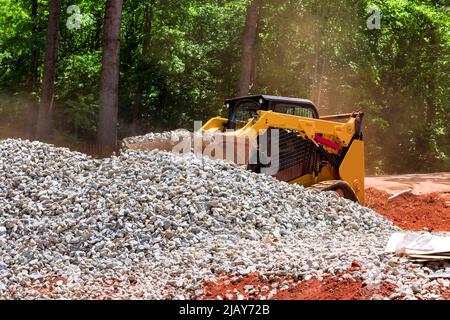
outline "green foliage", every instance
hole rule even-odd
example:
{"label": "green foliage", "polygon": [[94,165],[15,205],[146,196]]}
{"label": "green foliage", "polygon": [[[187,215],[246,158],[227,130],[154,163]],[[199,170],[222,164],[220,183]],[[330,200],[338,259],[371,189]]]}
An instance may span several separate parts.
{"label": "green foliage", "polygon": [[1,72],[0,73],[0,83],[4,86],[8,87],[15,86],[16,84],[26,80],[26,73],[29,67],[26,57],[27,51],[40,39],[32,37],[32,23],[29,12],[17,1],[9,0],[0,0],[0,63]]}
{"label": "green foliage", "polygon": [[97,93],[99,89],[98,80],[100,77],[100,69],[101,52],[93,52],[89,54],[72,55],[60,63],[59,75],[57,83],[58,94],[56,98],[59,102],[57,112],[64,119],[70,119],[69,123],[65,121],[58,126],[61,131],[72,132],[76,137],[85,135],[92,136],[95,134],[97,118],[98,106]]}
{"label": "green foliage", "polygon": [[[145,91],[143,97],[143,115],[147,130],[160,130],[181,127],[192,128],[194,120],[206,120],[216,113],[226,97],[235,94],[235,87],[238,75],[240,56],[240,36],[244,23],[245,1],[181,1],[165,6],[155,5],[152,25],[150,61],[145,65],[141,64],[143,38],[139,29],[124,28],[124,34],[130,40],[123,51],[122,70],[134,70],[123,74],[121,80],[126,88],[121,95],[122,104],[132,106],[135,102],[135,95],[137,84],[143,84]],[[124,11],[125,25],[134,25],[143,26],[144,14],[136,15],[136,5],[131,1]],[[131,109],[122,109],[122,132],[126,134],[126,124],[131,121]]]}

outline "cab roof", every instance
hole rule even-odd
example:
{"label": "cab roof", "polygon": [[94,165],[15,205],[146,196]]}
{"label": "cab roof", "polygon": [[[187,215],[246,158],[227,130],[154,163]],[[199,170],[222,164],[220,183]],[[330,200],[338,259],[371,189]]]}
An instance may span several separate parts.
{"label": "cab roof", "polygon": [[237,97],[225,100],[227,101],[225,102],[233,102],[238,100],[247,99],[257,99],[262,98],[263,100],[281,102],[286,102],[304,104],[309,104],[315,107],[315,106],[312,101],[305,99],[296,98],[279,96],[265,95],[250,95],[252,96],[247,96]]}
{"label": "cab roof", "polygon": [[237,97],[225,100],[225,103],[232,105],[239,101],[244,100],[251,100],[258,101],[258,103],[260,99],[263,99],[265,103],[262,104],[270,104],[270,102],[286,103],[298,105],[302,107],[308,108],[314,110],[315,115],[319,115],[316,107],[312,101],[305,99],[296,98],[279,96],[265,95],[252,95],[248,96]]}

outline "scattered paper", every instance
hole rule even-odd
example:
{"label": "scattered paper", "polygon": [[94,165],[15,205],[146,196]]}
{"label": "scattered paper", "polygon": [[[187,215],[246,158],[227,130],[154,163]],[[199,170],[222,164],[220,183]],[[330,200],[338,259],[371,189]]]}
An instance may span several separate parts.
{"label": "scattered paper", "polygon": [[450,236],[437,236],[429,234],[401,233],[395,233],[391,235],[384,252],[389,253],[393,253],[404,256],[420,261],[431,261],[450,260]]}

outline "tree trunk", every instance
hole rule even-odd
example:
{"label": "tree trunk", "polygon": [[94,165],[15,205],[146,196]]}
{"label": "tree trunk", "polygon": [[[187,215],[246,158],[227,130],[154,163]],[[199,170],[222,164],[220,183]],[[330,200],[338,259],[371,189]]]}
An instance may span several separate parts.
{"label": "tree trunk", "polygon": [[94,48],[95,50],[99,50],[101,48],[102,42],[102,35],[103,19],[103,15],[101,11],[98,12],[98,14],[96,10],[95,19],[95,27],[94,44]]}
{"label": "tree trunk", "polygon": [[[427,107],[426,118],[426,122],[428,127],[431,132],[434,127],[434,123],[436,114],[436,104],[435,100],[436,92],[436,78],[434,74],[430,78],[428,82],[428,86],[426,98]],[[428,63],[434,67],[433,69],[437,70],[436,61],[437,63],[437,58],[441,54],[439,45],[439,41],[437,38],[436,34],[433,33],[430,38],[430,47],[431,51],[428,55]]]}
{"label": "tree trunk", "polygon": [[[317,29],[315,37],[316,37],[315,47],[314,70],[313,82],[311,92],[310,98],[315,104],[318,109],[321,102],[322,89],[323,85],[323,78],[325,70],[326,58],[326,46],[321,42],[328,37],[327,36],[321,26],[319,25]],[[320,14],[323,15],[323,13]]]}
{"label": "tree trunk", "polygon": [[[33,43],[33,47],[31,53],[31,59],[32,63],[31,70],[31,89],[34,90],[37,88],[38,81],[38,77],[39,55],[39,47],[37,43]],[[33,0],[32,3],[32,10],[31,15],[33,23],[33,32],[36,34],[38,31],[38,23],[37,19],[38,5],[38,0]]]}
{"label": "tree trunk", "polygon": [[326,60],[324,57],[321,62],[321,67],[319,81],[317,89],[315,103],[317,108],[320,110],[321,104],[322,91],[324,79],[324,74],[326,66]]}
{"label": "tree trunk", "polygon": [[[150,49],[151,41],[151,37],[153,17],[153,12],[154,0],[146,6],[145,11],[143,33],[143,46],[141,60],[141,70],[144,71],[148,68]],[[141,113],[143,101],[144,87],[144,81],[138,81],[137,88],[135,94],[135,98],[132,111],[132,121],[130,129],[132,135],[138,135],[141,124]]]}
{"label": "tree trunk", "polygon": [[[35,43],[33,43],[31,54],[31,70],[30,91],[34,94],[30,98],[28,102],[27,106],[24,131],[27,138],[31,140],[35,139],[37,116],[38,118],[39,105],[35,95],[37,89],[39,78],[38,74],[39,58],[39,46]],[[33,32],[37,37],[38,29],[37,15],[38,9],[38,0],[32,0],[32,6],[31,15],[33,23]]]}
{"label": "tree trunk", "polygon": [[46,54],[45,59],[41,101],[38,117],[37,130],[37,138],[43,140],[50,140],[52,133],[52,117],[53,101],[55,82],[58,45],[59,22],[61,5],[61,0],[49,0],[49,14],[47,36]]}
{"label": "tree trunk", "polygon": [[143,33],[143,50],[142,54],[143,60],[147,62],[149,58],[151,40],[151,36],[153,19],[153,10],[155,0],[148,4],[145,10],[144,24]]}
{"label": "tree trunk", "polygon": [[321,40],[320,33],[319,29],[317,29],[316,36],[315,50],[314,65],[314,70],[311,88],[310,99],[310,100],[314,102],[316,101],[316,97],[318,78],[319,63],[320,55],[320,44]]}
{"label": "tree trunk", "polygon": [[256,0],[253,0],[247,7],[246,20],[245,27],[242,39],[242,64],[240,77],[238,85],[239,96],[244,96],[248,95],[252,79],[252,70],[253,66],[254,54],[253,50],[257,35],[257,30],[259,18],[259,6],[256,2]]}
{"label": "tree trunk", "polygon": [[426,100],[427,105],[426,108],[426,120],[425,122],[430,130],[430,132],[433,127],[434,129],[434,124],[436,113],[436,107],[434,99],[435,91],[435,83],[433,77],[429,82],[428,89],[426,90],[430,91],[427,93]]}
{"label": "tree trunk", "polygon": [[117,141],[118,95],[120,58],[120,32],[122,5],[122,0],[107,0],[106,5],[104,25],[104,38],[103,49],[102,68],[100,90],[100,104],[99,119],[97,131],[97,143],[103,147],[113,150],[115,149]]}

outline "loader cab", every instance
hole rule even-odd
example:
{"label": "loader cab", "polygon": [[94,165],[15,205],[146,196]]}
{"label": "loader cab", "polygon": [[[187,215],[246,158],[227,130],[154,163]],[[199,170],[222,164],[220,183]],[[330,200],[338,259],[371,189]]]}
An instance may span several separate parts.
{"label": "loader cab", "polygon": [[225,104],[228,109],[228,129],[238,130],[244,126],[252,119],[256,117],[258,110],[269,111],[311,118],[319,118],[317,109],[311,101],[305,99],[301,99],[284,97],[263,95],[252,96],[240,97],[226,100]]}

